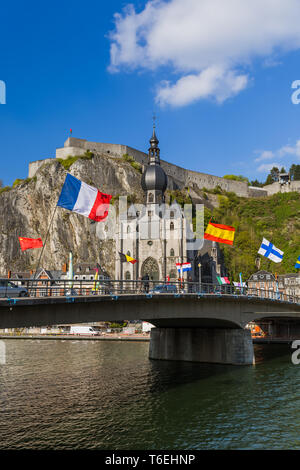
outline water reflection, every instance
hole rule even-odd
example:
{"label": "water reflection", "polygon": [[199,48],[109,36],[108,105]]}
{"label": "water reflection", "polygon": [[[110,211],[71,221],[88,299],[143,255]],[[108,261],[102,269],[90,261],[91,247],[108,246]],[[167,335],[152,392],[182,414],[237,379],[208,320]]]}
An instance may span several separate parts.
{"label": "water reflection", "polygon": [[70,449],[181,449],[272,448],[298,448],[299,410],[300,401],[297,392],[300,380],[300,368],[290,362],[290,348],[256,345],[256,365],[243,367],[160,361],[149,361],[148,356],[148,343],[81,341],[37,341],[6,340],[6,365],[0,365],[0,448]]}

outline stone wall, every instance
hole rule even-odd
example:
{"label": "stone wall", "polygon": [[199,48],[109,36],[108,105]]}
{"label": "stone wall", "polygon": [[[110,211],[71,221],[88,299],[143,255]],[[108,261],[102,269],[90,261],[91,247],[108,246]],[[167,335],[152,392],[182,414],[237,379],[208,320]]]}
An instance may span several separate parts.
{"label": "stone wall", "polygon": [[[249,197],[248,185],[244,182],[229,180],[219,177],[185,169],[171,163],[161,160],[161,165],[164,169],[166,173],[171,179],[173,188],[176,187],[176,182],[179,188],[193,186],[194,183],[200,188],[206,188],[211,191],[217,186],[226,191],[230,191],[235,193],[239,196],[245,197]],[[137,161],[143,165],[147,164],[148,160],[148,155],[129,146],[116,144],[90,142],[84,139],[79,139],[71,137],[66,140],[63,148],[56,149],[56,158],[66,158],[71,155],[81,155],[87,150],[101,154],[106,154],[111,156],[120,158],[125,154],[131,155]],[[255,197],[266,195],[265,193],[259,192]]]}
{"label": "stone wall", "polygon": [[[295,181],[291,182],[287,185],[282,186],[278,183],[274,183],[263,188],[252,187],[248,186],[245,182],[230,180],[220,177],[189,170],[178,166],[161,159],[161,164],[169,178],[169,189],[181,189],[187,186],[191,188],[195,185],[201,189],[205,188],[212,190],[218,186],[223,190],[234,193],[241,197],[263,197],[280,192],[300,191],[300,181]],[[82,155],[88,150],[99,155],[105,155],[116,158],[121,158],[125,153],[131,156],[142,165],[146,165],[148,161],[148,155],[144,152],[138,150],[126,145],[105,143],[91,142],[84,139],[70,137],[65,141],[64,147],[56,149],[56,158],[66,159],[70,156]],[[33,177],[42,164],[52,159],[47,159],[29,163],[29,177]]]}
{"label": "stone wall", "polygon": [[32,162],[29,163],[29,166],[28,177],[31,178],[35,176],[37,172],[45,163],[53,161],[55,159],[48,158],[47,159],[39,160]]}
{"label": "stone wall", "polygon": [[272,195],[276,193],[282,193],[296,191],[296,192],[300,192],[300,181],[292,181],[288,183],[283,185],[282,185],[278,182],[268,185],[263,187],[263,189],[267,191],[267,195]]}

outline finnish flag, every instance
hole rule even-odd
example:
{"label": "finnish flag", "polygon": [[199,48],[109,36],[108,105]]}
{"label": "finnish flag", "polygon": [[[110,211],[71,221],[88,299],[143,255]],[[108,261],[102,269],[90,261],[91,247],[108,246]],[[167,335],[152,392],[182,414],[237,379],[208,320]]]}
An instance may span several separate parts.
{"label": "finnish flag", "polygon": [[267,258],[277,263],[281,262],[283,258],[283,252],[277,248],[270,242],[267,239],[263,238],[263,240],[259,250],[258,249],[258,253]]}

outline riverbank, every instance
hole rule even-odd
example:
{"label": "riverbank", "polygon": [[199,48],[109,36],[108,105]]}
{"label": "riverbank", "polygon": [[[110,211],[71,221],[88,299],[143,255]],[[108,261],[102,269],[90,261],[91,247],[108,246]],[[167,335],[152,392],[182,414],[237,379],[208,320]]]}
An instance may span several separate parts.
{"label": "riverbank", "polygon": [[86,335],[77,335],[71,334],[67,335],[57,334],[45,334],[41,335],[37,334],[22,334],[18,335],[6,334],[1,334],[0,339],[12,339],[51,340],[82,340],[105,341],[133,341],[144,342],[150,341],[150,335],[136,335],[116,334],[94,335],[96,336]]}

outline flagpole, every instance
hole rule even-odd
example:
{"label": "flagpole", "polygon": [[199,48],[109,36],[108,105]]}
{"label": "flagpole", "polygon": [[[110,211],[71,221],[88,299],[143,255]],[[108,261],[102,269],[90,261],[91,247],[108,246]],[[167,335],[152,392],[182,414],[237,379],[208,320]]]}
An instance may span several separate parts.
{"label": "flagpole", "polygon": [[37,272],[40,266],[40,264],[42,257],[46,244],[50,230],[55,214],[56,213],[57,205],[56,205],[51,218],[47,231],[43,245],[43,247],[39,258],[35,272],[33,279],[34,281],[36,278]]}

